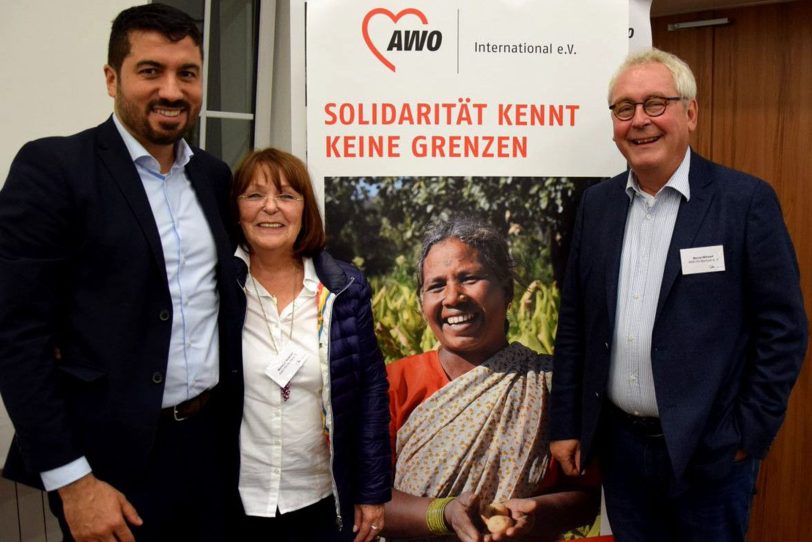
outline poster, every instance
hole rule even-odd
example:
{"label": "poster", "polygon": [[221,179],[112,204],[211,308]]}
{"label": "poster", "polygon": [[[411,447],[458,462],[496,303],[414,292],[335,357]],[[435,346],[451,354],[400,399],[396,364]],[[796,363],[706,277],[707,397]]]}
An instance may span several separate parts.
{"label": "poster", "polygon": [[[608,81],[629,50],[632,34],[645,36],[641,2],[610,0],[571,1],[467,0],[436,2],[421,1],[311,0],[307,5],[307,162],[317,189],[323,191],[328,247],[334,256],[362,267],[373,288],[373,312],[378,340],[388,362],[438,348],[438,338],[425,321],[415,276],[422,238],[432,225],[468,216],[493,226],[504,236],[516,265],[515,295],[507,310],[507,338],[540,353],[551,354],[557,322],[558,298],[578,196],[590,185],[623,170],[626,164],[611,139],[612,124],[607,105]],[[597,503],[589,521],[571,525],[565,538],[593,538],[603,533]]]}
{"label": "poster", "polygon": [[650,19],[651,0],[630,0],[629,5],[629,51],[635,51],[651,47],[652,43],[652,37]]}

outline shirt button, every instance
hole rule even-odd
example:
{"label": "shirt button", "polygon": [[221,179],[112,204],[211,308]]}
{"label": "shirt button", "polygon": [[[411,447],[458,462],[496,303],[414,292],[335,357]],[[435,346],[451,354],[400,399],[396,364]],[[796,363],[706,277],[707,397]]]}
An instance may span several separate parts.
{"label": "shirt button", "polygon": [[628,336],[627,339],[628,342],[632,342],[634,341],[634,337],[632,336]]}
{"label": "shirt button", "polygon": [[163,382],[163,375],[161,372],[157,371],[152,374],[152,382],[156,384],[159,384]]}
{"label": "shirt button", "polygon": [[170,318],[170,313],[168,310],[164,309],[160,311],[159,315],[159,319],[162,321],[168,321]]}

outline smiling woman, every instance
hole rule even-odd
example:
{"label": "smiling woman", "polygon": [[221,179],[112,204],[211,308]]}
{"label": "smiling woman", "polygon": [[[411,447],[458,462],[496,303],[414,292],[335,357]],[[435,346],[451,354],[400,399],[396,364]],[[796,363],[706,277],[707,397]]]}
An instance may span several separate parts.
{"label": "smiling woman", "polygon": [[488,242],[501,239],[492,228],[477,229],[472,223],[459,221],[445,224],[431,233],[426,239],[418,266],[418,286],[423,314],[429,326],[441,345],[441,358],[449,373],[460,374],[473,365],[478,365],[506,346],[505,327],[507,307],[513,296],[513,265],[505,242]]}
{"label": "smiling woman", "polygon": [[232,189],[232,205],[240,227],[240,246],[234,259],[244,317],[242,344],[244,394],[240,434],[239,503],[242,509],[237,538],[245,541],[279,537],[288,541],[370,542],[384,525],[383,504],[390,496],[385,370],[372,327],[369,285],[356,267],[333,259],[324,249],[324,232],[310,177],[302,161],[286,152],[270,148],[249,153],[235,173]]}
{"label": "smiling woman", "polygon": [[[513,297],[513,263],[506,240],[490,225],[466,218],[439,223],[426,235],[418,264],[417,281],[423,315],[440,345],[439,349],[399,360],[387,366],[390,389],[390,436],[395,454],[395,477],[392,501],[386,505],[386,539],[418,539],[479,540],[481,529],[500,533],[501,539],[526,536],[530,540],[557,540],[561,532],[593,521],[597,507],[597,485],[579,480],[571,485],[558,484],[556,467],[550,468],[546,431],[548,384],[552,360],[517,343],[507,344],[507,308]],[[504,516],[501,522],[486,521],[487,528],[479,519],[494,514]]]}

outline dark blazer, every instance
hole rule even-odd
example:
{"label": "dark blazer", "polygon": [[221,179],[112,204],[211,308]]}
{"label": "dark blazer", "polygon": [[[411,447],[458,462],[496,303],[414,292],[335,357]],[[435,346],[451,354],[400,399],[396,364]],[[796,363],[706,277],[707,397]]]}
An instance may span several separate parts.
{"label": "dark blazer", "polygon": [[[54,469],[85,454],[96,476],[120,487],[140,475],[155,437],[161,406],[173,314],[160,238],[143,185],[111,117],[104,124],[69,137],[53,137],[26,143],[14,160],[0,196],[0,391],[16,431],[3,475],[40,487],[39,472]],[[186,170],[215,240],[219,263],[217,269],[220,293],[221,383],[234,374],[233,331],[229,338],[227,314],[236,301],[233,291],[232,243],[226,229],[231,172],[225,163],[196,148]]]}
{"label": "dark blazer", "polygon": [[[762,180],[715,164],[692,152],[689,177],[690,199],[681,203],[666,261],[653,332],[651,353],[656,397],[667,448],[677,479],[689,471],[708,476],[726,474],[738,447],[759,458],[764,457],[783,419],[788,399],[805,354],[808,334],[795,255],[774,190]],[[569,262],[563,285],[556,346],[551,405],[551,439],[581,439],[583,461],[587,461],[595,450],[601,412],[605,402],[618,289],[618,277],[629,199],[625,191],[627,172],[585,191],[579,208]],[[681,274],[680,249],[723,245],[726,271],[685,275]]]}

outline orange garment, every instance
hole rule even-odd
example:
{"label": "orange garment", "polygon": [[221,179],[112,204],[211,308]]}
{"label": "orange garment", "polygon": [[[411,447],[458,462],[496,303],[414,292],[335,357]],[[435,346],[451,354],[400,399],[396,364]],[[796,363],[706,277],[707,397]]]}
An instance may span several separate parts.
{"label": "orange garment", "polygon": [[387,365],[387,378],[389,383],[390,429],[391,448],[393,456],[393,466],[396,452],[396,439],[397,433],[414,409],[434,393],[450,382],[441,365],[437,351],[430,351],[400,359]]}
{"label": "orange garment", "polygon": [[[396,458],[396,445],[397,433],[415,408],[450,381],[441,365],[437,351],[430,351],[400,359],[386,366],[389,385],[390,419],[390,437],[394,466]],[[550,457],[550,462],[546,472],[540,483],[539,493],[552,492],[563,480],[564,476],[554,458]],[[591,465],[586,474],[578,480],[578,485],[585,487],[596,487],[600,485],[598,469]]]}

